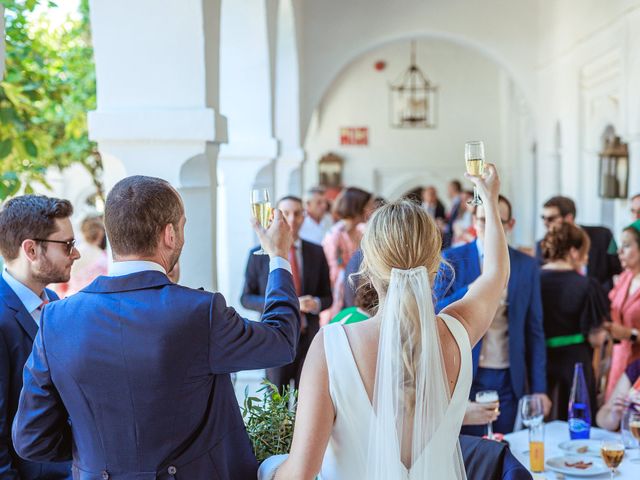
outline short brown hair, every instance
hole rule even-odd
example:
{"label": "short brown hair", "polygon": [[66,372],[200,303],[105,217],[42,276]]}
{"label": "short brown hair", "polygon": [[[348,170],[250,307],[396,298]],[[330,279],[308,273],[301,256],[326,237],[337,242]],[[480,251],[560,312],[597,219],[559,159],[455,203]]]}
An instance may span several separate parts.
{"label": "short brown hair", "polygon": [[340,219],[352,219],[364,214],[365,207],[372,197],[372,194],[366,191],[356,187],[347,187],[339,194],[335,201],[334,212]]}
{"label": "short brown hair", "polygon": [[554,207],[558,208],[561,216],[564,217],[570,214],[572,214],[575,219],[576,215],[576,209],[575,202],[570,198],[562,196],[554,196],[545,202],[543,206],[545,208],[549,208]]}
{"label": "short brown hair", "polygon": [[571,248],[575,248],[585,255],[588,253],[590,246],[590,239],[586,232],[581,228],[575,225],[564,222],[560,225],[553,228],[546,234],[541,243],[542,256],[545,261],[551,261],[564,259],[569,253]]}
{"label": "short brown hair", "polygon": [[[506,197],[501,194],[499,194],[499,203],[501,202],[503,203],[507,206],[508,210],[508,220],[511,220],[513,217],[513,211],[511,202],[509,201],[507,197]],[[475,217],[477,210],[477,206],[473,206],[473,214]]]}
{"label": "short brown hair", "polygon": [[103,220],[101,216],[89,216],[84,219],[81,224],[80,228],[84,238],[89,243],[93,245],[99,245],[104,238],[105,234],[105,229]]}
{"label": "short brown hair", "polygon": [[0,254],[7,260],[11,261],[18,257],[20,248],[25,239],[46,239],[57,230],[55,220],[68,218],[74,213],[71,203],[67,200],[37,195],[23,195],[7,201],[0,212]]}
{"label": "short brown hair", "polygon": [[105,208],[105,227],[113,252],[119,255],[152,255],[158,244],[158,237],[168,224],[172,224],[177,228],[184,211],[183,204],[177,191],[166,181],[159,178],[143,176],[132,176],[119,181],[113,188],[107,198]]}

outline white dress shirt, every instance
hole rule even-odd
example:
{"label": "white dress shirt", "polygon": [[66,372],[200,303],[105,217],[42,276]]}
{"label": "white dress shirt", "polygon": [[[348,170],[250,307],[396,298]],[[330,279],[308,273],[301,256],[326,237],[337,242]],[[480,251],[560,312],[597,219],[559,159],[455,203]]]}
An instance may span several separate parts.
{"label": "white dress shirt", "polygon": [[39,296],[29,288],[16,279],[5,269],[4,269],[2,273],[3,278],[18,297],[38,326],[39,328],[42,311],[41,307],[43,302],[47,302],[50,300],[45,290],[43,290],[42,297]]}
{"label": "white dress shirt", "polygon": [[300,229],[299,236],[302,239],[315,244],[321,245],[326,234],[331,228],[333,224],[331,216],[327,214],[321,220],[318,224],[311,216],[307,214]]}

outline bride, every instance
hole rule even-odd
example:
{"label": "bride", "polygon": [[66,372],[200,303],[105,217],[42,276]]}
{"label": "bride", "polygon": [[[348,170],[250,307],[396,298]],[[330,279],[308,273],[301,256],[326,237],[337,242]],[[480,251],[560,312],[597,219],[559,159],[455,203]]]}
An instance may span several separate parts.
{"label": "bride", "polygon": [[[362,270],[380,295],[380,309],[370,320],[352,325],[333,324],[326,327],[315,337],[307,356],[302,374],[296,422],[291,452],[275,473],[275,480],[313,480],[319,474],[322,480],[351,480],[363,478],[377,480],[466,479],[458,439],[472,380],[471,349],[488,329],[508,280],[509,262],[507,246],[498,211],[499,178],[493,165],[487,163],[484,178],[467,177],[478,187],[486,212],[485,253],[482,274],[463,297],[435,316],[431,286],[440,266],[441,237],[435,224],[420,206],[405,199],[381,207],[370,220],[361,245],[364,256]],[[273,478],[268,459],[261,469],[261,478]]]}

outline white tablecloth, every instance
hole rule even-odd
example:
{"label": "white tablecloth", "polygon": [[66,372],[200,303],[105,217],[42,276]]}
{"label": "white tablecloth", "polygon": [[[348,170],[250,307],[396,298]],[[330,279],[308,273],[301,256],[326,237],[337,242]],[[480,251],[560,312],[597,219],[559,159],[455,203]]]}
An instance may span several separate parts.
{"label": "white tablecloth", "polygon": [[[569,439],[568,423],[560,421],[556,421],[545,424],[545,459],[567,454],[558,448],[559,444]],[[505,436],[510,445],[512,453],[525,467],[529,468],[528,430],[525,429]],[[625,457],[618,469],[619,473],[615,476],[616,480],[640,480],[640,463],[635,463],[628,461],[640,455],[638,448],[625,451]],[[607,438],[621,438],[618,434],[597,428],[591,428],[590,439],[601,440]],[[548,469],[544,474],[534,474],[534,479],[547,480],[556,480],[563,477],[557,475]],[[608,479],[610,474],[606,474],[587,478],[600,479]],[[578,477],[564,476],[567,480]]]}

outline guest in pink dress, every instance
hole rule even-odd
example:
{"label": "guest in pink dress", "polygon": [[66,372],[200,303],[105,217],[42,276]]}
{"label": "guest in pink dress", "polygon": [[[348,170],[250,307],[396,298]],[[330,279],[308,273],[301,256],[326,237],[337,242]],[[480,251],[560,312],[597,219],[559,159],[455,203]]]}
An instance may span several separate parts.
{"label": "guest in pink dress", "polygon": [[334,214],[340,219],[326,235],[323,241],[323,246],[330,270],[330,277],[333,294],[333,303],[329,310],[321,312],[320,321],[321,326],[327,324],[343,308],[343,285],[345,281],[344,270],[354,252],[360,248],[360,243],[364,230],[364,224],[374,209],[374,198],[371,193],[355,187],[347,187],[339,194],[334,203]]}
{"label": "guest in pink dress", "polygon": [[611,314],[612,322],[605,325],[612,337],[621,342],[613,346],[611,368],[607,385],[606,400],[610,397],[619,379],[629,364],[634,361],[640,359],[640,341],[639,337],[640,323],[640,219],[624,229],[618,255],[624,270],[614,287],[609,294],[611,302]]}

